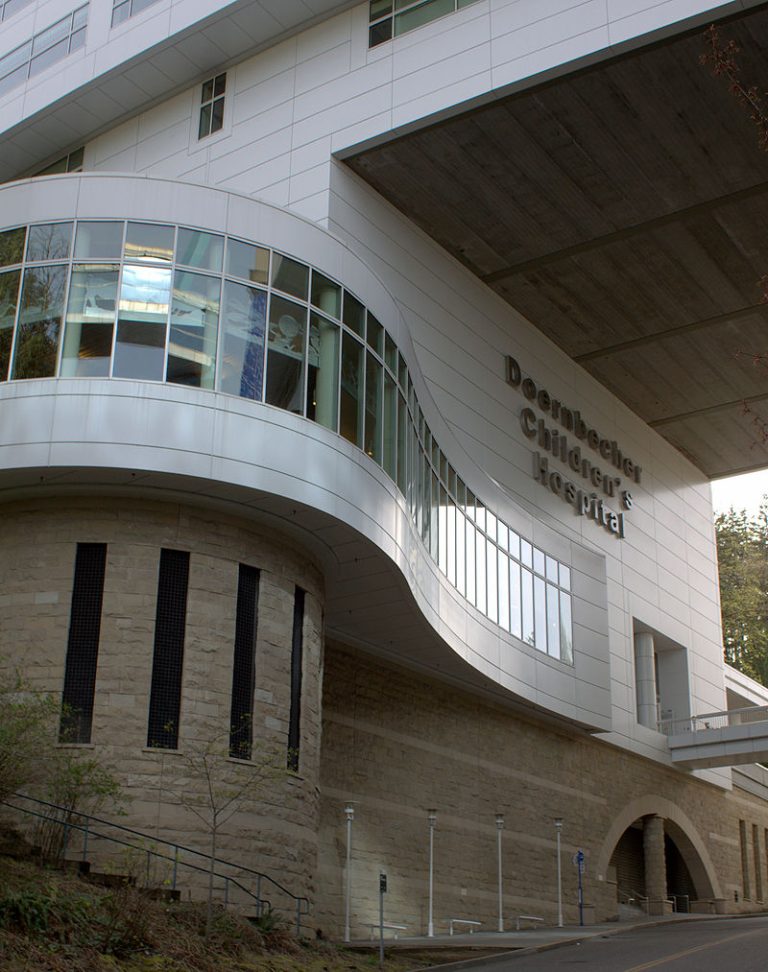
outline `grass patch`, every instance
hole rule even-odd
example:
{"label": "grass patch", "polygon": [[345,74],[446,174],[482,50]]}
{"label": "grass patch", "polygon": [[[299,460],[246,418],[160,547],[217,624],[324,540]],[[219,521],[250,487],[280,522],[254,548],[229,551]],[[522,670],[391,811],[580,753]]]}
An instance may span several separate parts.
{"label": "grass patch", "polygon": [[[378,967],[378,955],[352,952],[326,942],[296,941],[280,923],[258,929],[232,912],[217,907],[210,935],[205,937],[206,911],[205,903],[173,903],[150,900],[131,886],[106,889],[88,885],[75,875],[47,869],[36,864],[0,858],[0,968],[5,972],[231,972],[371,972]],[[445,960],[437,957],[400,955],[388,953],[385,965],[386,972],[408,972]]]}

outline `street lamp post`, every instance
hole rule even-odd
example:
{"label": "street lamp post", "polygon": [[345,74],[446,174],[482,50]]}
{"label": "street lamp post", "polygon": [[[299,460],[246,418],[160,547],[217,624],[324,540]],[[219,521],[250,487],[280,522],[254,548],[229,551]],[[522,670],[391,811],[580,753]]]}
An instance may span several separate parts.
{"label": "street lamp post", "polygon": [[561,858],[561,835],[563,822],[562,818],[559,817],[554,820],[556,832],[557,877],[558,918],[558,927],[563,927],[562,887]]}
{"label": "street lamp post", "polygon": [[498,926],[498,932],[504,932],[503,907],[503,892],[502,869],[502,833],[504,825],[504,817],[502,813],[496,813],[497,840],[498,876],[498,907],[499,911]]}
{"label": "street lamp post", "polygon": [[434,853],[434,831],[437,817],[435,809],[428,809],[429,835],[429,872],[428,895],[428,928],[427,933],[428,937],[434,937],[433,910],[433,875]]}
{"label": "street lamp post", "polygon": [[345,899],[345,921],[344,942],[350,942],[350,917],[351,895],[351,857],[352,835],[352,825],[354,817],[354,807],[350,805],[345,806],[346,824],[346,876]]}

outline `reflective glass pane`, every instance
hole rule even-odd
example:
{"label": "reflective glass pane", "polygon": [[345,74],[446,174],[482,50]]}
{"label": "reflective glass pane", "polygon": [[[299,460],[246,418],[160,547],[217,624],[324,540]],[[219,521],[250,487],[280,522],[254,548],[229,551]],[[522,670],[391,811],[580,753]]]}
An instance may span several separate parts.
{"label": "reflective glass pane", "polygon": [[254,400],[261,400],[263,392],[264,348],[266,321],[267,293],[262,290],[225,280],[223,306],[223,335],[219,373],[219,387],[221,391]]}
{"label": "reflective glass pane", "polygon": [[497,524],[497,534],[499,547],[506,552],[509,548],[509,531],[507,527],[500,519]]}
{"label": "reflective glass pane", "polygon": [[105,377],[109,375],[116,307],[119,272],[118,267],[93,265],[77,266],[72,271],[67,308],[61,374],[66,377]]}
{"label": "reflective glass pane", "polygon": [[182,265],[216,272],[220,272],[222,268],[223,252],[223,237],[205,232],[182,228],[179,228],[177,246],[177,263]]}
{"label": "reflective glass pane", "polygon": [[27,261],[65,260],[69,258],[72,234],[72,222],[30,226],[27,244]]}
{"label": "reflective glass pane", "polygon": [[8,376],[8,371],[16,314],[21,270],[14,270],[0,273],[0,381],[5,381]]}
{"label": "reflective glass pane", "polygon": [[217,98],[224,94],[226,89],[226,73],[223,73],[215,77],[214,81],[213,94]]}
{"label": "reflective glass pane", "polygon": [[209,102],[201,107],[200,111],[198,131],[198,138],[201,139],[210,134],[211,130],[212,103]]}
{"label": "reflective glass pane", "polygon": [[120,259],[122,251],[124,222],[110,222],[84,221],[77,224],[74,256],[78,259]]}
{"label": "reflective glass pane", "polygon": [[509,580],[509,569],[510,563],[508,555],[503,550],[498,549],[498,579],[499,625],[507,631],[510,631],[510,612],[509,597],[510,593]]}
{"label": "reflective glass pane", "polygon": [[369,346],[381,356],[383,355],[383,344],[384,330],[382,326],[376,318],[369,311],[367,315],[367,339]]}
{"label": "reflective glass pane", "polygon": [[397,483],[400,490],[404,495],[406,494],[408,469],[407,458],[407,432],[408,420],[406,403],[403,395],[398,395],[398,426],[397,465]]}
{"label": "reflective glass pane", "polygon": [[486,511],[482,502],[476,497],[475,500],[475,521],[477,525],[481,530],[485,530],[486,522]]}
{"label": "reflective glass pane", "polygon": [[363,338],[365,337],[365,309],[362,303],[349,293],[345,291],[343,302],[343,321],[348,327]]}
{"label": "reflective glass pane", "polygon": [[225,102],[224,98],[219,98],[213,102],[211,116],[210,131],[213,133],[219,131],[223,128]]}
{"label": "reflective glass pane", "polygon": [[486,509],[486,532],[489,537],[490,538],[495,541],[497,537],[497,520],[495,516],[491,511]]}
{"label": "reflective glass pane", "polygon": [[48,67],[60,60],[67,55],[69,47],[69,35],[53,46],[36,55],[31,59],[29,67],[29,77],[35,76]]}
{"label": "reflective glass pane", "polygon": [[457,508],[456,515],[456,586],[460,594],[465,595],[466,591],[466,519],[462,513]]}
{"label": "reflective glass pane", "polygon": [[68,36],[71,24],[71,17],[68,15],[44,30],[37,33],[33,39],[32,54],[34,55],[46,50]]}
{"label": "reflective glass pane", "polygon": [[543,576],[545,573],[545,556],[542,551],[534,547],[533,550],[533,568],[536,573]]}
{"label": "reflective glass pane", "polygon": [[545,559],[546,563],[546,576],[547,580],[557,583],[558,581],[558,562],[552,557],[547,554]]}
{"label": "reflective glass pane", "polygon": [[435,562],[438,561],[440,541],[440,489],[438,481],[436,477],[432,474],[431,478],[430,519],[430,555]]}
{"label": "reflective glass pane", "polygon": [[213,96],[213,78],[203,83],[201,91],[201,101],[205,102],[212,100]]}
{"label": "reflective glass pane", "polygon": [[387,14],[392,12],[392,0],[371,0],[370,5],[370,13],[369,18],[371,22]]}
{"label": "reflective glass pane", "polygon": [[391,39],[392,33],[392,19],[387,19],[369,27],[369,47],[373,47]]}
{"label": "reflective glass pane", "polygon": [[438,525],[438,566],[443,573],[447,575],[448,563],[448,545],[447,540],[448,534],[446,496],[445,489],[441,486],[439,492]]}
{"label": "reflective glass pane", "polygon": [[397,348],[394,342],[387,333],[385,336],[385,362],[395,375],[397,374]]}
{"label": "reflective glass pane", "polygon": [[24,274],[18,330],[12,374],[17,379],[54,376],[55,372],[68,267],[63,265],[27,269]]}
{"label": "reflective glass pane", "polygon": [[569,567],[563,564],[559,564],[559,580],[560,586],[566,590],[570,591],[571,585],[571,572]]}
{"label": "reflective glass pane", "polygon": [[520,559],[522,564],[530,568],[533,566],[532,559],[532,546],[528,541],[521,539],[520,543],[521,551]]}
{"label": "reflective glass pane", "polygon": [[559,605],[559,593],[556,587],[551,584],[546,584],[547,612],[547,639],[548,653],[553,657],[560,659],[560,628]]}
{"label": "reflective glass pane", "polygon": [[573,665],[572,609],[571,602],[571,596],[562,592],[560,594],[560,656],[562,661]]}
{"label": "reflective glass pane", "polygon": [[521,588],[522,620],[522,640],[531,646],[535,646],[535,632],[533,586],[533,576],[531,572],[525,568],[521,568]]}
{"label": "reflective glass pane", "polygon": [[383,366],[368,352],[366,356],[365,426],[365,437],[364,448],[367,454],[381,465],[382,455],[383,401],[382,397],[383,383]]}
{"label": "reflective glass pane", "polygon": [[186,271],[175,271],[171,310],[171,320],[166,377],[166,381],[202,388],[212,389],[215,384],[216,350],[217,342],[221,284],[220,278],[202,275]]}
{"label": "reflective glass pane", "polygon": [[269,251],[264,248],[230,239],[227,243],[226,273],[255,283],[266,284],[268,279],[269,265]]}
{"label": "reflective glass pane", "polygon": [[511,556],[520,561],[520,536],[510,529],[509,534],[509,551]]}
{"label": "reflective glass pane", "polygon": [[[447,542],[447,577],[450,583],[455,586],[456,582],[456,519],[455,506],[451,498],[448,495],[445,499],[445,512],[447,524],[446,538]],[[440,497],[445,497],[444,491]]]}
{"label": "reflective glass pane", "polygon": [[384,384],[383,441],[383,466],[388,475],[394,480],[396,476],[397,462],[397,394],[395,383],[389,374],[385,372]]}
{"label": "reflective glass pane", "polygon": [[169,262],[173,259],[174,231],[173,226],[133,222],[129,222],[127,227],[125,247],[125,259]]}
{"label": "reflective glass pane", "polygon": [[69,41],[69,52],[71,53],[85,46],[86,36],[86,28],[82,27],[71,34]]}
{"label": "reflective glass pane", "polygon": [[429,0],[425,3],[399,14],[395,14],[395,36],[422,26],[443,15],[453,12],[454,8],[454,0]]}
{"label": "reflective glass pane", "polygon": [[317,271],[313,270],[312,275],[311,303],[333,317],[340,318],[341,300],[341,287],[333,281]]}
{"label": "reflective glass pane", "polygon": [[171,271],[163,268],[125,265],[120,293],[117,338],[113,369],[113,376],[154,380],[162,380],[164,375],[165,346],[171,287]]}
{"label": "reflective glass pane", "polygon": [[309,267],[290,258],[273,252],[272,269],[272,286],[286,293],[303,300],[307,300],[309,281]]}
{"label": "reflective glass pane", "polygon": [[0,232],[0,266],[6,266],[21,263],[23,254],[26,235],[26,227],[21,227]]}
{"label": "reflective glass pane", "polygon": [[520,565],[511,559],[509,562],[509,592],[510,624],[509,629],[512,635],[522,639],[522,605]]}
{"label": "reflective glass pane", "polygon": [[467,519],[466,524],[466,596],[468,601],[475,606],[476,603],[476,578],[477,574],[476,557],[476,530],[473,523]]}
{"label": "reflective glass pane", "polygon": [[486,545],[487,555],[487,568],[486,575],[487,597],[487,615],[493,623],[498,623],[498,556],[497,547],[492,543],[489,540]]}
{"label": "reflective glass pane", "polygon": [[335,324],[319,315],[312,313],[310,319],[306,415],[323,426],[335,432],[338,427],[339,369],[339,350],[340,328]]}
{"label": "reflective glass pane", "polygon": [[268,403],[298,414],[304,414],[304,361],[307,321],[307,309],[295,303],[273,295],[270,304],[266,392],[266,399]]}
{"label": "reflective glass pane", "polygon": [[534,575],[534,602],[535,624],[535,645],[536,649],[546,653],[547,631],[546,586],[545,581],[541,578]]}
{"label": "reflective glass pane", "polygon": [[477,607],[483,614],[487,614],[487,582],[486,577],[487,565],[486,540],[483,534],[475,528],[476,539],[475,544],[476,576],[476,598],[475,602]]}
{"label": "reflective glass pane", "polygon": [[347,332],[343,334],[342,345],[340,415],[339,432],[349,441],[361,447],[364,423],[363,392],[363,346]]}
{"label": "reflective glass pane", "polygon": [[430,543],[431,517],[431,469],[426,457],[423,453],[421,457],[422,474],[422,501],[423,517],[421,537],[428,548]]}

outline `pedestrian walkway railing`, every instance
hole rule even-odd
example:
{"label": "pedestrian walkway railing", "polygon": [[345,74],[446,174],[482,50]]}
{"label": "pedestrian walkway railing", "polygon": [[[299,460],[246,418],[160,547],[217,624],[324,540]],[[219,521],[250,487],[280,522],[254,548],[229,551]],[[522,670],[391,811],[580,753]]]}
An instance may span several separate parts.
{"label": "pedestrian walkway railing", "polygon": [[[94,815],[71,811],[65,807],[17,792],[2,805],[44,825],[61,828],[60,855],[61,859],[88,861],[90,852],[99,841],[121,847],[124,854],[131,854],[133,867],[137,859],[143,859],[143,878],[148,886],[168,887],[175,892],[178,888],[180,871],[195,872],[208,878],[213,875],[215,888],[220,895],[224,905],[240,904],[253,909],[255,917],[260,917],[273,908],[272,896],[277,895],[279,908],[286,907],[293,913],[297,937],[301,935],[301,918],[309,914],[309,899],[295,895],[269,875],[163,838],[145,833]],[[158,868],[163,875],[162,880],[156,881]],[[270,899],[263,897],[262,890],[270,895]]]}
{"label": "pedestrian walkway railing", "polygon": [[662,720],[657,724],[658,731],[670,736],[696,732],[708,729],[716,729],[748,723],[768,721],[768,705],[761,705],[701,714],[680,719],[670,719]]}

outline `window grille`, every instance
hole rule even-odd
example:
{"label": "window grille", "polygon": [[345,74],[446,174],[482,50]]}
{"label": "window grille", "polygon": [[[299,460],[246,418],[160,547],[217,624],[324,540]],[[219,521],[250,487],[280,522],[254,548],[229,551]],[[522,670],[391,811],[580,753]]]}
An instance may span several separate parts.
{"label": "window grille", "polygon": [[184,644],[190,555],[185,551],[162,549],[159,570],[152,677],[149,708],[147,747],[177,749],[178,743]]}
{"label": "window grille", "polygon": [[255,681],[255,664],[258,609],[259,571],[255,568],[240,563],[239,570],[235,634],[230,725],[230,756],[242,759],[250,759],[252,755],[253,723],[253,705]]}
{"label": "window grille", "polygon": [[106,545],[94,543],[77,544],[65,669],[59,737],[61,742],[90,743],[91,733],[106,558]]}
{"label": "window grille", "polygon": [[202,86],[198,138],[202,139],[222,129],[223,125],[226,82],[226,72],[204,82]]}
{"label": "window grille", "polygon": [[0,95],[22,83],[85,45],[88,14],[88,4],[84,4],[0,58]]}
{"label": "window grille", "polygon": [[295,591],[291,661],[291,695],[289,723],[287,765],[288,769],[298,773],[299,765],[300,735],[301,700],[303,656],[303,634],[305,591],[297,587]]}

